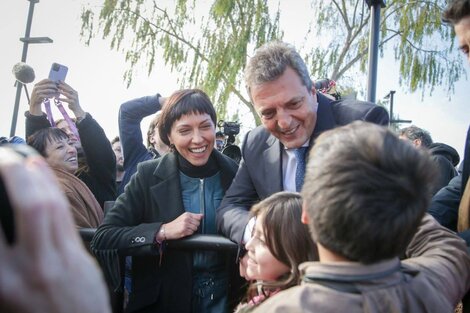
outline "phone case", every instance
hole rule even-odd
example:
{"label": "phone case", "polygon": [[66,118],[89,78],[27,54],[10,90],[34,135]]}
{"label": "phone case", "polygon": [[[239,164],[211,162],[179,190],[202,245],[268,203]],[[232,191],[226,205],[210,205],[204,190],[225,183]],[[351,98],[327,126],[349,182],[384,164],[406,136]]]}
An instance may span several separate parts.
{"label": "phone case", "polygon": [[49,75],[49,79],[55,82],[60,81],[65,81],[66,76],[68,71],[68,67],[57,63],[53,63],[51,67]]}

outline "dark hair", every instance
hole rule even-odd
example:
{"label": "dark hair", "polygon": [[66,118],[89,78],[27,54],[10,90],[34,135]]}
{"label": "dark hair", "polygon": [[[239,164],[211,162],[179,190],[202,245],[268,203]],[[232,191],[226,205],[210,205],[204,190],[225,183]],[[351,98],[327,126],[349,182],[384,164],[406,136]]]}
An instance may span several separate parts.
{"label": "dark hair", "polygon": [[[60,118],[54,121],[55,125],[58,125],[59,123],[66,122],[65,118]],[[75,117],[71,117],[72,122],[76,124],[76,119]]]}
{"label": "dark hair", "polygon": [[27,140],[27,144],[34,148],[40,154],[44,157],[48,157],[45,150],[47,145],[52,142],[61,140],[65,139],[69,139],[68,135],[61,129],[54,127],[46,127],[48,128],[41,129],[37,131],[30,136],[29,136]]}
{"label": "dark hair", "polygon": [[[275,258],[290,268],[290,272],[279,280],[275,282],[263,282],[260,284],[264,287],[272,290],[279,289],[286,289],[296,285],[300,282],[300,273],[298,266],[302,263],[308,261],[318,260],[318,256],[316,246],[312,239],[307,225],[302,224],[301,220],[302,208],[302,202],[300,194],[291,192],[278,192],[263,200],[255,205],[251,209],[251,215],[257,217],[262,216],[263,228],[264,232],[265,242],[269,250]],[[255,294],[258,284],[253,284],[248,292],[249,299]]]}
{"label": "dark hair", "polygon": [[317,140],[310,154],[302,194],[309,218],[312,235],[314,240],[329,250],[350,260],[363,263],[371,263],[401,255],[417,229],[429,203],[433,181],[436,171],[427,151],[416,148],[400,139],[388,129],[374,124],[357,121],[351,124],[324,133]]}
{"label": "dark hair", "polygon": [[183,115],[192,114],[208,114],[211,118],[215,126],[217,123],[216,113],[212,103],[207,95],[202,91],[198,89],[184,89],[175,92],[169,97],[163,106],[161,112],[160,121],[158,125],[159,135],[161,139],[166,145],[170,146],[169,138],[168,137],[171,132],[171,129],[174,122],[180,119]]}
{"label": "dark hair", "polygon": [[442,20],[447,23],[451,23],[453,25],[457,24],[464,18],[468,16],[470,16],[470,0],[451,0],[444,11],[442,15]]}
{"label": "dark hair", "polygon": [[298,75],[303,85],[310,91],[313,84],[306,65],[302,58],[292,45],[282,42],[275,42],[277,41],[267,43],[257,49],[254,56],[249,60],[245,69],[245,79],[246,87],[250,96],[252,87],[260,84],[273,81],[280,77],[285,71],[287,67],[292,68]]}
{"label": "dark hair", "polygon": [[399,130],[399,134],[400,136],[404,136],[410,140],[413,141],[417,139],[421,141],[422,146],[429,148],[433,142],[432,138],[428,131],[427,131],[416,126],[412,125],[412,126],[407,127]]}
{"label": "dark hair", "polygon": [[112,145],[117,142],[120,142],[120,140],[119,136],[117,136],[113,138],[111,142],[111,146]]}

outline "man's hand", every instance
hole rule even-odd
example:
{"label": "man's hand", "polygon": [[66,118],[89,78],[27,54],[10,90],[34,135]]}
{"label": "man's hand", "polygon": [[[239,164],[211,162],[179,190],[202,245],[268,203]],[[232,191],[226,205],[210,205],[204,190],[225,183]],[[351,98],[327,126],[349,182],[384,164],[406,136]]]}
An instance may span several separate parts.
{"label": "man's hand", "polygon": [[11,245],[7,244],[2,228],[0,228],[0,312],[22,312],[77,313],[87,312],[106,313],[110,311],[108,294],[102,274],[96,262],[85,249],[77,232],[70,212],[68,203],[53,174],[42,157],[35,156],[25,159],[9,148],[0,148],[0,173],[14,211],[16,231],[16,241]]}

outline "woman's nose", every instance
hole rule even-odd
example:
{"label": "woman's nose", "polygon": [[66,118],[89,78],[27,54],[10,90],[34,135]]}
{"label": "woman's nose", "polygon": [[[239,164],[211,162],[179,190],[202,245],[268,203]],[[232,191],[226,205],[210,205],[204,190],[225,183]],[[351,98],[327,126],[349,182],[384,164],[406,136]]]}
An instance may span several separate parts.
{"label": "woman's nose", "polygon": [[197,129],[193,134],[192,141],[196,143],[202,142],[203,138],[201,134]]}
{"label": "woman's nose", "polygon": [[72,154],[77,154],[77,150],[76,150],[75,146],[74,146],[71,144],[66,144],[68,145],[67,152],[67,153]]}

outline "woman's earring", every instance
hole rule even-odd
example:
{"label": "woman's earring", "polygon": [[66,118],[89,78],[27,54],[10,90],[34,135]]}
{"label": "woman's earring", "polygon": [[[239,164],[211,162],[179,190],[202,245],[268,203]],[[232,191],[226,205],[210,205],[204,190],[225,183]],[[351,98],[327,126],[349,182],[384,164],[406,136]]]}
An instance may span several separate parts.
{"label": "woman's earring", "polygon": [[169,145],[171,151],[175,151],[175,145],[172,143],[170,143],[170,147]]}

